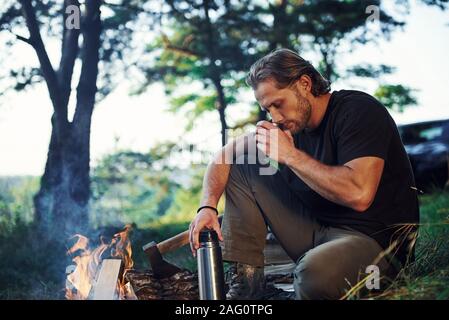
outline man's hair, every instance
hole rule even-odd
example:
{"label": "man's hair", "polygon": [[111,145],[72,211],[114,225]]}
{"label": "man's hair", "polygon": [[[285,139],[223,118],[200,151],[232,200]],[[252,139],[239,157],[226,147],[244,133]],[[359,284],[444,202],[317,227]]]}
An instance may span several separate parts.
{"label": "man's hair", "polygon": [[246,83],[256,90],[259,83],[271,79],[275,80],[277,88],[282,89],[291,85],[303,75],[308,75],[312,81],[312,94],[316,97],[328,93],[331,89],[331,82],[325,78],[307,61],[293,51],[288,49],[278,49],[256,61],[251,67],[246,79]]}

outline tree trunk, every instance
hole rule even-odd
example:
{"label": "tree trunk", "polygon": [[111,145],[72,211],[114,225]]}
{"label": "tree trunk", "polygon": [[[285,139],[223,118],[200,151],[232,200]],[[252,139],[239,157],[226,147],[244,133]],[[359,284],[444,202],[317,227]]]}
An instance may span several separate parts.
{"label": "tree trunk", "polygon": [[214,82],[215,87],[217,92],[218,99],[217,104],[217,109],[219,113],[220,121],[221,125],[221,129],[222,147],[226,144],[228,136],[227,135],[227,131],[228,127],[226,119],[225,111],[227,106],[224,94],[224,91],[219,79],[215,79]]}
{"label": "tree trunk", "polygon": [[279,47],[282,48],[288,48],[290,43],[288,39],[289,35],[289,31],[287,27],[286,21],[288,20],[287,10],[286,12],[288,1],[284,0],[280,0],[274,5],[269,5],[271,13],[273,16],[273,36],[271,39],[269,48],[271,52]]}
{"label": "tree trunk", "polygon": [[36,221],[40,232],[50,239],[61,236],[64,240],[76,233],[86,233],[88,224],[88,202],[90,194],[89,169],[89,153],[83,145],[77,142],[81,139],[70,134],[64,141],[57,141],[55,127],[53,127],[51,139],[46,163],[45,172],[41,179],[41,188],[34,198]]}
{"label": "tree trunk", "polygon": [[[83,23],[82,67],[77,90],[77,103],[73,121],[69,124],[66,114],[67,103],[70,92],[70,82],[77,50],[77,36],[67,36],[63,48],[60,69],[58,73],[58,83],[47,81],[50,92],[54,92],[56,97],[53,102],[55,112],[52,118],[52,131],[46,165],[44,174],[41,179],[41,188],[34,198],[37,228],[46,239],[57,239],[64,241],[74,233],[86,233],[88,226],[88,205],[90,194],[89,164],[90,160],[90,135],[91,119],[97,90],[96,83],[98,72],[101,27],[100,10],[101,0],[93,0],[86,2]],[[56,78],[55,74],[50,65],[47,67],[50,79]],[[41,49],[41,55],[46,55],[45,49]],[[32,9],[28,6],[28,12]],[[33,15],[28,15],[33,19]]]}
{"label": "tree trunk", "polygon": [[35,214],[37,226],[45,233],[49,232],[52,224],[53,218],[51,214],[53,210],[53,194],[55,186],[59,185],[61,180],[61,174],[62,156],[58,141],[57,128],[54,124],[56,120],[56,116],[55,113],[52,117],[52,130],[45,169],[44,175],[41,178],[39,192],[34,197]]}
{"label": "tree trunk", "polygon": [[222,146],[226,145],[227,139],[227,131],[228,127],[227,125],[225,112],[227,105],[224,92],[224,88],[221,84],[221,72],[219,68],[216,64],[217,56],[216,54],[217,46],[215,39],[214,32],[210,18],[209,14],[210,2],[209,0],[203,0],[203,6],[205,17],[205,21],[207,29],[207,40],[210,58],[211,60],[210,71],[211,69],[210,77],[214,84],[217,94],[218,99],[217,104],[217,109],[219,113],[220,120],[221,126],[221,130]]}
{"label": "tree trunk", "polygon": [[333,54],[328,52],[331,52],[327,45],[323,45],[321,49],[321,53],[323,58],[324,68],[324,72],[323,76],[327,79],[332,82],[334,79],[333,60],[332,62],[333,56]]}

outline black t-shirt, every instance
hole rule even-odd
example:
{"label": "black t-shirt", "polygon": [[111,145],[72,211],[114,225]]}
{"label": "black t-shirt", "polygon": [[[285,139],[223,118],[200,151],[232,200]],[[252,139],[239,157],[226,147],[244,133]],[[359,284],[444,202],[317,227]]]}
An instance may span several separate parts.
{"label": "black t-shirt", "polygon": [[[384,168],[375,198],[371,206],[365,212],[358,212],[348,207],[339,205],[324,198],[314,191],[289,169],[284,166],[284,172],[292,189],[298,194],[307,209],[324,225],[354,229],[372,237],[385,249],[390,248],[391,253],[403,264],[409,256],[413,260],[413,250],[409,250],[412,239],[410,234],[416,231],[416,225],[419,220],[419,206],[412,169],[394,121],[384,106],[373,97],[363,92],[348,90],[341,90],[332,93],[326,112],[319,126],[312,130],[304,130],[294,136],[296,147],[324,164],[333,166],[342,165],[354,159],[369,156],[379,157],[385,160]],[[394,246],[395,240],[398,245]]]}

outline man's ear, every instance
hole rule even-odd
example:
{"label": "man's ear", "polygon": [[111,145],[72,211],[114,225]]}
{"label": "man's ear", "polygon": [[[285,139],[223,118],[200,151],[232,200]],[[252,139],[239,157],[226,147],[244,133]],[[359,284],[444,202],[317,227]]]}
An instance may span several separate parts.
{"label": "man's ear", "polygon": [[307,75],[302,75],[297,82],[298,87],[302,92],[304,94],[310,93],[312,88],[312,82],[311,78]]}

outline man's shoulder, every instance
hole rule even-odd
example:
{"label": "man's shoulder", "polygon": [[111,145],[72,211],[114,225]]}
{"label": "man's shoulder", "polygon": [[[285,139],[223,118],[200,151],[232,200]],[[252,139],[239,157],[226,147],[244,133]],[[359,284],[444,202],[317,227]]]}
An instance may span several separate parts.
{"label": "man's shoulder", "polygon": [[332,102],[335,115],[346,117],[351,116],[377,116],[387,115],[388,111],[382,103],[373,96],[367,93],[361,91],[355,90],[340,90],[333,93],[334,97]]}
{"label": "man's shoulder", "polygon": [[361,102],[364,102],[364,104],[374,104],[378,105],[383,106],[375,97],[365,92],[356,90],[340,90],[338,91],[334,91],[332,95],[334,96],[333,99],[337,105],[358,104]]}

